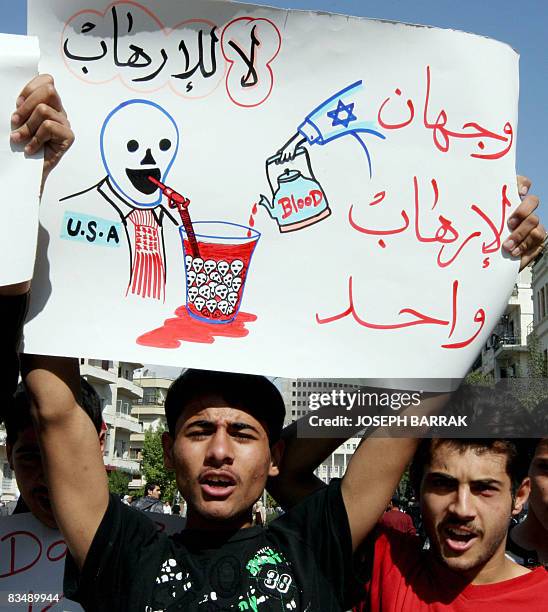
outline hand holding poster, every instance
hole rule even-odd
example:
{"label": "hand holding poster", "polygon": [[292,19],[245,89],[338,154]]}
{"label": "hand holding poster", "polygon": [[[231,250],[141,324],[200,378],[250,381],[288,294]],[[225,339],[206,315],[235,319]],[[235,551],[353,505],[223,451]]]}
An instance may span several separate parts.
{"label": "hand holding poster", "polygon": [[54,73],[78,139],[48,188],[42,216],[42,251],[31,322],[27,327],[26,350],[41,353],[123,358],[129,360],[295,376],[456,377],[463,375],[501,313],[518,267],[500,253],[511,208],[518,202],[514,169],[517,116],[517,53],[502,43],[464,33],[360,19],[214,2],[113,2],[30,2],[30,29],[41,36],[44,54],[42,69]]}

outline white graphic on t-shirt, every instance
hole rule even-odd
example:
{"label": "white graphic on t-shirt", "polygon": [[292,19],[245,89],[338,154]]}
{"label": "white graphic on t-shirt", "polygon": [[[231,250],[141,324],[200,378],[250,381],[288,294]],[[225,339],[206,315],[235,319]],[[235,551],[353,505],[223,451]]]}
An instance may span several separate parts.
{"label": "white graphic on t-shirt", "polygon": [[[177,561],[174,559],[167,559],[161,566],[160,574],[156,579],[156,584],[174,583],[174,587],[171,593],[172,597],[176,597],[181,586],[186,593],[192,586],[191,577],[187,571],[183,574],[178,565]],[[183,582],[182,585],[179,583]]]}

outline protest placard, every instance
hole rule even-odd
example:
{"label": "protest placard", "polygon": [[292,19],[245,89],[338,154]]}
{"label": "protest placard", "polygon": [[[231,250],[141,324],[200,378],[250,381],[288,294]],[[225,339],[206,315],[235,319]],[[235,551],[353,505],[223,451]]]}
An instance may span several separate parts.
{"label": "protest placard", "polygon": [[[0,518],[0,610],[32,612],[75,612],[83,610],[77,603],[63,597],[63,576],[67,547],[59,531],[45,526],[30,513],[25,513]],[[184,529],[185,520],[180,517],[153,513],[148,514],[158,529],[168,534],[173,534]]]}
{"label": "protest placard", "polygon": [[0,34],[0,118],[0,180],[4,189],[2,223],[0,223],[0,258],[4,263],[0,270],[0,286],[27,281],[32,277],[37,236],[39,199],[43,153],[28,156],[24,154],[24,146],[10,143],[11,124],[10,119],[16,108],[16,102],[22,89],[38,72],[39,50],[38,40],[33,37]]}
{"label": "protest placard", "polygon": [[310,12],[288,11],[225,2],[30,0],[29,30],[41,37],[43,70],[54,74],[78,140],[48,184],[41,215],[40,257],[25,345],[27,351],[253,372],[296,377],[458,377],[464,374],[502,312],[519,265],[500,252],[508,217],[518,200],[515,175],[518,81],[518,55],[503,43],[467,33]]}

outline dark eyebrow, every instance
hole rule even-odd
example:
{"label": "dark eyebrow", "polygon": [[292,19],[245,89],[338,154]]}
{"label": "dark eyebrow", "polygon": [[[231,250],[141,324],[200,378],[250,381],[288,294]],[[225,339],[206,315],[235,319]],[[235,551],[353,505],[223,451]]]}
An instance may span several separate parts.
{"label": "dark eyebrow", "polygon": [[[206,419],[202,419],[200,420],[196,420],[186,424],[185,429],[196,427],[201,428],[207,430],[214,430],[216,426],[213,422]],[[249,423],[241,422],[234,422],[228,424],[228,429],[234,431],[238,431],[251,430],[259,435],[260,431],[255,427]]]}
{"label": "dark eyebrow", "polygon": [[448,481],[452,481],[456,482],[457,480],[456,478],[446,473],[440,472],[428,472],[425,477],[430,479],[435,478],[440,478]]}
{"label": "dark eyebrow", "polygon": [[473,480],[472,483],[476,485],[484,485],[488,486],[493,485],[502,486],[503,484],[502,482],[496,479],[492,478],[484,478],[486,479],[481,479]]}
{"label": "dark eyebrow", "polygon": [[[458,482],[458,479],[447,474],[442,472],[431,472],[426,474],[426,478],[431,479],[435,478],[439,478],[447,481],[453,483]],[[470,484],[477,485],[482,485],[489,486],[493,485],[502,486],[503,484],[502,482],[496,479],[492,478],[486,478],[482,479],[474,479]]]}
{"label": "dark eyebrow", "polygon": [[214,426],[212,422],[205,419],[201,420],[197,420],[185,423],[185,427],[192,427],[194,426],[199,427],[206,428]]}
{"label": "dark eyebrow", "polygon": [[242,431],[250,429],[251,430],[258,434],[260,434],[259,430],[251,424],[243,422],[236,422],[229,425],[229,429],[238,431]]}

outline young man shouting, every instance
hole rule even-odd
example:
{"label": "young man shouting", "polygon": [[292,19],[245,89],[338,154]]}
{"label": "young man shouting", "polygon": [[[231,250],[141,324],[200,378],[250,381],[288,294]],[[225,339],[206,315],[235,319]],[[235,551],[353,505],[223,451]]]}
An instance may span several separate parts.
{"label": "young man shouting", "polygon": [[[543,612],[548,606],[548,574],[541,568],[531,571],[510,560],[505,554],[508,529],[511,518],[521,512],[529,494],[529,482],[526,477],[532,452],[530,440],[499,438],[489,439],[424,439],[414,455],[410,470],[411,479],[419,497],[423,523],[429,542],[429,550],[423,550],[420,538],[381,526],[373,531],[356,555],[356,567],[360,569],[365,587],[355,594],[355,610],[373,612],[508,612],[512,611]],[[286,450],[283,467],[286,478],[272,483],[271,492],[287,506],[297,503],[302,496],[323,486],[313,475],[313,471],[334,449],[330,440],[298,440],[294,426],[285,434]],[[515,428],[516,423],[508,423],[507,413],[522,414],[516,407],[517,401],[509,394],[499,395],[490,390],[463,387],[451,399],[449,410],[475,415],[490,435]],[[384,459],[374,458],[377,465]]]}
{"label": "young man shouting", "polygon": [[[345,594],[352,577],[352,552],[374,526],[415,446],[414,442],[379,440],[361,446],[343,481],[338,481],[304,501],[266,529],[251,526],[253,505],[262,492],[268,477],[276,477],[283,446],[279,439],[285,412],[278,390],[264,377],[189,370],[172,385],[165,403],[169,432],[163,436],[165,465],[175,470],[178,487],[188,503],[187,529],[173,538],[154,531],[147,515],[129,508],[108,494],[101,458],[96,449],[96,433],[77,405],[69,383],[77,367],[66,360],[30,358],[26,383],[35,406],[35,417],[46,462],[49,491],[59,525],[70,550],[65,579],[65,594],[90,610],[299,610],[345,611]],[[392,457],[380,468],[370,469],[372,456]],[[81,485],[86,472],[86,487]]]}

